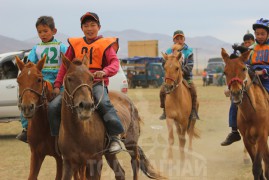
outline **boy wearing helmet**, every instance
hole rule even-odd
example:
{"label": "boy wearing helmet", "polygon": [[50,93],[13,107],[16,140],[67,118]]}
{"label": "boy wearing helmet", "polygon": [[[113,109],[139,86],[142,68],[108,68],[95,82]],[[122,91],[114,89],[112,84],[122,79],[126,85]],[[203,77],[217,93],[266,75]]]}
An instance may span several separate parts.
{"label": "boy wearing helmet", "polygon": [[[256,41],[252,48],[253,49],[248,63],[250,64],[251,71],[254,71],[257,76],[258,74],[260,78],[263,85],[267,91],[268,93],[269,91],[269,56],[269,42],[268,38],[269,34],[269,20],[261,18],[262,19],[257,20],[253,25],[253,29],[255,33]],[[225,141],[221,143],[222,146],[226,146],[232,144],[232,143],[240,140],[241,138],[239,133],[237,129],[236,116],[237,118],[237,107],[233,104],[232,104],[230,109],[229,116],[229,124],[231,128],[232,126],[232,131],[227,137]],[[228,96],[229,92],[227,92]]]}
{"label": "boy wearing helmet", "polygon": [[[193,49],[187,46],[189,45],[185,44],[185,36],[182,30],[176,30],[173,35],[173,40],[174,44],[178,44],[178,45],[182,46],[182,50],[178,50],[182,52],[184,59],[182,66],[183,73],[183,77],[188,83],[190,87],[190,91],[192,99],[192,110],[189,118],[192,119],[199,119],[196,108],[197,106],[197,94],[195,86],[192,80],[192,76],[193,62],[194,62],[193,57]],[[161,120],[166,118],[165,111],[165,95],[166,95],[163,89],[164,88],[161,88],[160,95],[160,107],[164,109],[163,113],[159,119],[161,119]],[[173,52],[172,48],[168,48],[166,51],[166,54],[172,54]]]}

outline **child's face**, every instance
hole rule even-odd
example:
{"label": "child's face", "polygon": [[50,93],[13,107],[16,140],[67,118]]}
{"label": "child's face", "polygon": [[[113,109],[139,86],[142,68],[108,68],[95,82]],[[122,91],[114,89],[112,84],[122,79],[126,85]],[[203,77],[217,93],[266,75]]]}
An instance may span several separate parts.
{"label": "child's face", "polygon": [[176,36],[173,40],[173,41],[175,44],[184,45],[185,39],[185,37],[180,35]]}
{"label": "child's face", "polygon": [[81,27],[84,34],[87,40],[91,40],[97,37],[98,33],[100,29],[100,28],[99,24],[95,21],[93,21],[89,20],[82,24],[82,27]]}
{"label": "child's face", "polygon": [[50,41],[56,33],[58,31],[55,29],[52,30],[49,26],[40,24],[40,25],[37,26],[37,29],[38,35],[42,42],[46,43]]}
{"label": "child's face", "polygon": [[268,33],[265,29],[261,28],[257,28],[255,31],[255,35],[256,39],[259,44],[262,44],[266,42],[268,38]]}
{"label": "child's face", "polygon": [[249,40],[245,40],[244,42],[244,46],[248,48],[249,47],[255,42],[251,39]]}

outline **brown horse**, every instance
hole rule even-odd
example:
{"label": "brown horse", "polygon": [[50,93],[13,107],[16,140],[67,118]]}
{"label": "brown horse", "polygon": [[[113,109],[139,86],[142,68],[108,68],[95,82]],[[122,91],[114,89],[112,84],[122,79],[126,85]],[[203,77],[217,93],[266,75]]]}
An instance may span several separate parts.
{"label": "brown horse", "polygon": [[22,112],[24,117],[28,119],[28,130],[27,137],[31,152],[30,171],[28,179],[31,180],[36,180],[38,176],[40,169],[44,159],[46,155],[52,156],[55,158],[57,166],[56,176],[55,180],[60,180],[62,176],[62,160],[61,156],[56,153],[55,144],[55,138],[50,135],[49,123],[48,119],[47,110],[48,101],[53,97],[51,95],[52,87],[50,83],[44,81],[41,71],[44,65],[46,59],[45,55],[36,65],[30,62],[26,64],[16,56],[17,65],[21,72],[17,78],[19,89],[19,106]]}
{"label": "brown horse", "polygon": [[[103,122],[99,115],[95,110],[98,103],[94,102],[92,91],[93,85],[93,75],[88,71],[89,60],[86,56],[81,60],[76,60],[70,61],[63,55],[62,60],[67,70],[64,80],[65,91],[63,96],[62,105],[62,113],[59,137],[59,147],[62,154],[64,162],[63,171],[63,180],[70,180],[73,172],[81,166],[87,163],[87,177],[93,179],[100,179],[102,166],[102,157],[104,154],[109,165],[115,173],[116,180],[125,179],[125,174],[124,170],[119,163],[115,154],[105,154],[106,148],[106,131]],[[142,150],[138,145],[138,141],[140,134],[140,118],[137,109],[128,97],[122,93],[114,92],[110,92],[109,97],[117,112],[124,126],[125,131],[122,136],[124,139],[124,144],[131,156],[131,162],[133,170],[133,179],[138,180],[139,167],[149,178],[158,179],[162,178],[152,167]]]}
{"label": "brown horse", "polygon": [[[243,138],[244,144],[251,158],[253,165],[252,170],[255,180],[263,180],[264,178],[262,166],[262,160],[264,161],[264,165],[265,177],[269,180],[269,152],[267,143],[269,130],[269,110],[268,112],[269,104],[268,95],[266,91],[260,83],[257,84],[253,82],[249,75],[245,62],[247,61],[251,51],[244,52],[239,58],[234,59],[230,59],[229,56],[223,48],[221,53],[226,65],[224,71],[228,85],[228,87],[231,93],[233,103],[238,104],[237,124],[240,132]],[[259,78],[256,75],[255,79]]]}
{"label": "brown horse", "polygon": [[[173,49],[174,53],[168,55],[163,53],[163,57],[165,61],[164,70],[165,68],[165,77],[164,88],[166,92],[165,108],[166,110],[166,121],[169,135],[168,139],[169,143],[169,149],[168,154],[169,158],[172,158],[172,146],[174,143],[173,124],[175,124],[179,140],[180,157],[183,161],[185,158],[184,148],[185,146],[186,140],[185,136],[187,132],[189,136],[189,148],[188,146],[189,151],[192,151],[192,141],[193,137],[199,137],[199,136],[195,128],[195,124],[196,120],[189,121],[189,119],[192,107],[192,103],[191,96],[187,83],[184,83],[182,67],[182,62],[183,60],[182,53],[178,51],[178,47],[174,45]],[[198,106],[197,109],[198,112]]]}

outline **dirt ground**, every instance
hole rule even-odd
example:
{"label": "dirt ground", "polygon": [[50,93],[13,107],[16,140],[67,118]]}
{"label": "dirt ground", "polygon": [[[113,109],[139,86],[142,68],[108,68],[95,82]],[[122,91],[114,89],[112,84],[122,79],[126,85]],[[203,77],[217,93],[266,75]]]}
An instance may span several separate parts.
{"label": "dirt ground", "polygon": [[[197,87],[200,104],[199,114],[200,119],[197,123],[197,127],[201,132],[201,138],[193,141],[193,152],[186,151],[186,159],[184,165],[179,159],[178,142],[175,135],[175,144],[173,148],[173,160],[167,160],[167,154],[168,140],[167,134],[166,121],[158,119],[162,112],[159,106],[159,89],[130,89],[128,95],[135,103],[143,120],[141,137],[139,143],[150,161],[153,165],[157,169],[170,180],[248,180],[253,179],[251,171],[251,164],[244,164],[243,159],[243,141],[237,142],[229,146],[225,147],[219,145],[226,137],[230,130],[228,126],[228,112],[230,103],[229,99],[224,96],[223,92],[225,88],[224,86],[220,87],[214,86],[203,87],[201,77],[195,81]],[[0,179],[7,180],[16,180],[27,179],[29,171],[30,157],[30,150],[27,144],[20,142],[14,138],[22,129],[19,121],[8,123],[0,123]],[[51,180],[55,178],[55,163],[54,159],[47,156],[40,171],[39,180]],[[132,173],[129,155],[125,152],[121,152],[118,157],[126,173],[126,180],[132,179]],[[101,176],[103,180],[114,179],[114,175],[105,162]],[[149,179],[140,171],[140,180]]]}

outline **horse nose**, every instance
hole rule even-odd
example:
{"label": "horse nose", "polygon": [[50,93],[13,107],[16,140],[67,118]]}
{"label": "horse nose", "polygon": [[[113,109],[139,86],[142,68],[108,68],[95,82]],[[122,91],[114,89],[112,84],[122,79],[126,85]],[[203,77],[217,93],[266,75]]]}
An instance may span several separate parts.
{"label": "horse nose", "polygon": [[94,108],[94,103],[90,102],[82,101],[79,103],[79,108],[87,110],[90,110]]}
{"label": "horse nose", "polygon": [[20,106],[22,113],[23,111],[23,114],[27,115],[33,112],[35,108],[35,105],[33,104],[29,104],[31,105],[21,105],[21,108]]}

